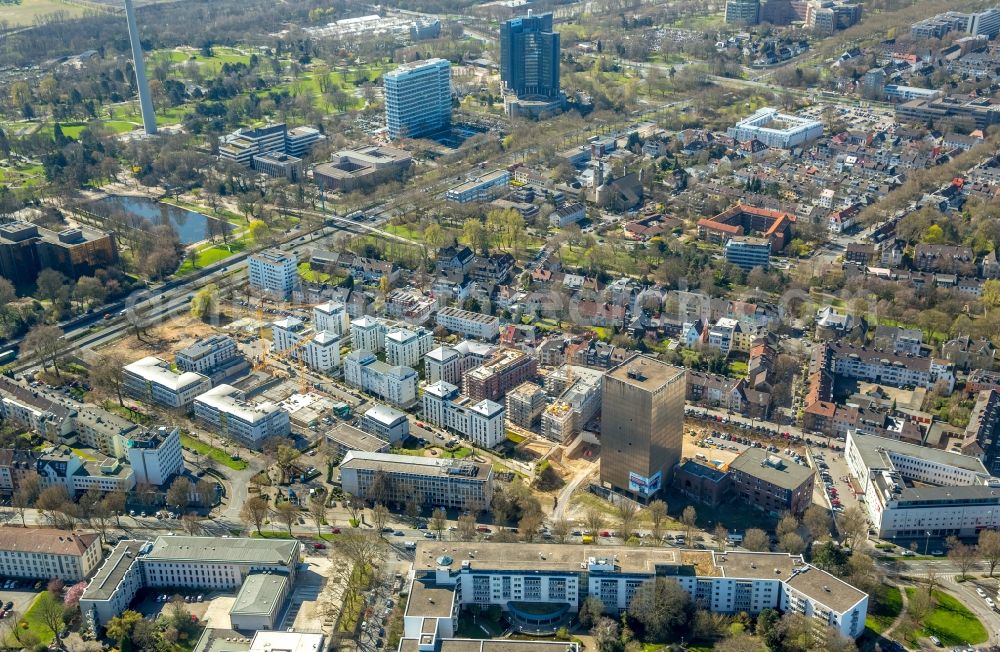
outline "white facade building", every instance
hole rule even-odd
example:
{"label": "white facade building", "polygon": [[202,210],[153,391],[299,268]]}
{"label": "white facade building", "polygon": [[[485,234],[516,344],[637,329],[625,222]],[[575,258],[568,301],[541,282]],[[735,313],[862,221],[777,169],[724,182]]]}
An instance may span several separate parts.
{"label": "white facade building", "polygon": [[340,338],[334,331],[307,329],[301,319],[288,317],[272,323],[272,351],[281,353],[289,350],[288,356],[294,359],[299,359],[311,369],[322,372],[328,372],[340,367]]}
{"label": "white facade building", "polygon": [[231,337],[220,335],[213,335],[208,337],[200,339],[176,353],[175,360],[177,367],[182,371],[200,373],[207,376],[230,360],[240,355],[235,342]]}
{"label": "white facade building", "polygon": [[168,362],[153,356],[143,358],[124,367],[123,382],[125,392],[139,399],[171,408],[181,408],[189,406],[195,397],[211,388],[211,380],[200,373],[188,372],[174,372]]}
{"label": "white facade building", "polygon": [[313,325],[316,330],[321,331],[330,331],[341,337],[343,337],[349,333],[351,319],[344,302],[327,301],[314,307],[313,312]]}
{"label": "white facade building", "polygon": [[124,439],[123,445],[137,484],[148,484],[154,486],[164,486],[176,475],[182,472],[184,468],[179,427],[158,426],[148,430],[135,431]]}
{"label": "white facade building", "polygon": [[376,354],[384,349],[385,337],[387,329],[384,323],[371,317],[366,316],[353,320],[350,325],[351,341],[353,351],[368,351]]}
{"label": "white facade building", "polygon": [[499,319],[492,316],[451,307],[445,307],[438,311],[436,323],[447,330],[465,335],[465,336],[483,340],[495,340],[499,335]]}
{"label": "white facade building", "polygon": [[422,357],[429,353],[433,345],[433,337],[430,331],[420,326],[413,329],[401,328],[392,328],[387,331],[384,338],[387,362],[391,365],[398,365],[416,367],[419,363]]}
{"label": "white facade building", "polygon": [[94,631],[128,608],[138,592],[143,586],[143,579],[140,565],[134,562],[143,550],[152,547],[150,542],[136,540],[124,540],[118,542],[95,575],[90,580],[80,602],[81,614]]}
{"label": "white facade building", "polygon": [[0,529],[0,575],[10,578],[52,579],[57,577],[68,583],[77,582],[86,578],[101,560],[103,556],[99,534],[44,528],[29,528],[5,527]]}
{"label": "white facade building", "polygon": [[440,346],[430,351],[424,356],[425,372],[425,379],[430,385],[441,380],[454,385],[460,385],[464,372],[474,368],[484,363],[491,358],[496,349],[496,346],[468,340],[464,340],[453,346]]}
{"label": "white facade building", "polygon": [[298,286],[298,257],[293,253],[288,253],[276,249],[272,249],[251,255],[248,260],[248,278],[250,286],[261,293],[287,300]]}
{"label": "white facade building", "polygon": [[195,417],[222,433],[253,449],[258,449],[264,440],[272,436],[286,437],[290,434],[290,415],[280,406],[271,402],[252,403],[244,399],[243,393],[235,387],[228,385],[221,385],[197,397],[194,403]]}
{"label": "white facade building", "polygon": [[764,107],[727,130],[727,134],[741,143],[756,139],[769,147],[788,149],[816,139],[822,136],[824,127],[819,121],[782,113],[777,109]]}
{"label": "white facade building", "polygon": [[[499,606],[518,627],[544,629],[558,623],[561,616],[577,612],[584,597],[598,596],[607,612],[615,616],[628,609],[634,595],[641,585],[661,575],[676,581],[698,605],[714,613],[735,614],[744,611],[753,615],[769,608],[801,614],[829,626],[850,639],[864,633],[868,595],[804,561],[802,557],[779,553],[683,551],[660,548],[641,549],[609,546],[570,547],[552,544],[494,543],[490,542],[458,543],[449,541],[446,545],[436,542],[419,543],[404,621],[405,638],[447,636],[456,629],[458,612],[465,606]],[[547,603],[553,605],[550,613],[538,608]],[[521,603],[531,603],[532,609],[519,609]]]}
{"label": "white facade building", "polygon": [[353,350],[344,358],[344,380],[349,384],[379,397],[385,402],[405,408],[415,404],[417,397],[417,386],[418,376],[416,371],[409,367],[401,366],[392,366],[380,361],[368,350]]}
{"label": "white facade building", "polygon": [[425,420],[456,433],[468,439],[481,448],[494,448],[506,438],[504,422],[505,410],[504,406],[489,400],[474,401],[468,397],[460,394],[457,387],[442,380],[425,387],[423,397],[423,415]]}
{"label": "white facade building", "polygon": [[978,458],[877,436],[848,431],[844,457],[850,472],[857,480],[865,495],[864,507],[880,538],[971,537],[983,529],[997,529],[1000,525],[1000,481],[990,476]]}

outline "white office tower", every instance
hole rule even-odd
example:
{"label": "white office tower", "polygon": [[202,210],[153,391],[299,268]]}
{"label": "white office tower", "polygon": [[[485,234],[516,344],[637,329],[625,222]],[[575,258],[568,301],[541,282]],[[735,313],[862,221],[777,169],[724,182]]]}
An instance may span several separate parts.
{"label": "white office tower", "polygon": [[144,129],[147,135],[154,135],[157,129],[151,94],[146,74],[143,52],[132,0],[124,0],[126,14],[134,67]]}

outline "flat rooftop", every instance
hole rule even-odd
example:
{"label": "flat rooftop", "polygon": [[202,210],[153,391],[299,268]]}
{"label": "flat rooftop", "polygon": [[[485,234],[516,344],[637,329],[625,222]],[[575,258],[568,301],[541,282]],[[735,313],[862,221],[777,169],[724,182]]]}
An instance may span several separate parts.
{"label": "flat rooftop", "polygon": [[794,490],[811,479],[815,473],[811,467],[797,464],[790,460],[757,448],[748,448],[737,456],[729,465],[730,470],[742,472],[784,489]]}
{"label": "flat rooftop", "polygon": [[269,615],[275,613],[281,608],[279,603],[286,592],[288,578],[282,573],[256,573],[247,576],[240,589],[230,610],[230,614],[247,615]]}
{"label": "flat rooftop", "polygon": [[[578,652],[579,648],[576,644],[559,641],[529,640],[500,639],[494,640],[462,639],[456,638],[439,640],[436,652]],[[400,641],[399,652],[418,652],[419,644],[418,639],[410,638],[405,638]]]}
{"label": "flat rooftop", "polygon": [[411,589],[407,602],[406,616],[435,617],[443,618],[450,617],[453,609],[455,596],[454,587],[448,586],[438,588],[431,578],[418,579],[412,582]]}
{"label": "flat rooftop", "polygon": [[229,563],[251,563],[288,565],[297,559],[299,542],[295,540],[269,540],[238,537],[226,538],[182,536],[159,536],[155,541],[152,549],[145,558],[150,561],[191,561]]}
{"label": "flat rooftop", "polygon": [[126,371],[148,382],[157,384],[176,392],[180,391],[185,388],[208,380],[206,376],[193,372],[176,372],[172,371],[168,362],[153,356],[147,356],[124,367]]}
{"label": "flat rooftop", "polygon": [[647,391],[654,391],[666,385],[684,377],[685,370],[668,364],[646,355],[636,355],[607,372],[607,377]]}
{"label": "flat rooftop", "polygon": [[890,468],[891,464],[885,455],[889,453],[912,458],[926,460],[939,464],[953,467],[981,474],[988,475],[983,463],[977,458],[944,450],[931,448],[898,440],[891,439],[874,435],[866,435],[852,431],[850,435],[865,465],[870,469]]}
{"label": "flat rooftop", "polygon": [[118,543],[105,560],[103,564],[89,582],[81,599],[98,601],[110,599],[130,568],[131,568],[143,547],[151,544],[147,541],[133,540],[125,540]]}
{"label": "flat rooftop", "polygon": [[392,473],[441,477],[453,477],[457,479],[487,481],[493,468],[489,463],[479,463],[466,460],[426,458],[409,455],[355,451],[349,451],[340,464],[340,468],[377,469]]}
{"label": "flat rooftop", "polygon": [[388,442],[345,423],[340,423],[335,427],[326,433],[328,439],[350,449],[371,452],[376,452],[388,446]]}

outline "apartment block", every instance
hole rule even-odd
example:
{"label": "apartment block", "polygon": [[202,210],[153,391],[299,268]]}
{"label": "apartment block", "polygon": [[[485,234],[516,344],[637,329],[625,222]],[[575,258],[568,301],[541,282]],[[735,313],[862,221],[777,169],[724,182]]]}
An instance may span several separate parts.
{"label": "apartment block", "polygon": [[423,397],[423,416],[427,421],[463,436],[480,448],[494,448],[507,438],[504,423],[505,408],[498,403],[486,399],[477,401],[469,397],[461,395],[457,387],[441,381],[425,387]]}
{"label": "apartment block", "polygon": [[131,467],[137,485],[148,485],[158,487],[166,486],[174,477],[182,472],[184,468],[179,427],[161,425],[148,429],[142,429],[129,434],[124,440],[124,446],[128,462]]}
{"label": "apartment block", "polygon": [[298,289],[298,257],[293,253],[289,253],[276,249],[271,249],[251,255],[248,260],[248,277],[250,286],[261,293],[283,299],[288,299],[294,290]]}
{"label": "apartment block", "polygon": [[385,348],[385,336],[388,329],[382,321],[368,316],[364,316],[354,320],[350,323],[351,343],[353,351],[366,351],[377,354]]}
{"label": "apartment block", "polygon": [[765,107],[760,109],[751,116],[742,120],[727,130],[727,135],[741,142],[755,139],[772,148],[789,149],[821,137],[824,129],[822,122],[783,113],[777,109]]}
{"label": "apartment block", "polygon": [[252,449],[259,449],[265,439],[273,436],[285,437],[290,434],[290,416],[281,406],[269,401],[255,402],[248,401],[240,390],[232,386],[223,384],[198,396],[194,402],[194,414],[197,419],[227,436]]}
{"label": "apartment block", "polygon": [[344,359],[344,380],[349,384],[377,396],[382,400],[391,404],[405,408],[414,404],[417,399],[417,385],[418,375],[412,368],[403,366],[393,366],[379,360],[367,350],[353,350]]}
{"label": "apartment block", "polygon": [[524,382],[506,394],[506,412],[509,423],[524,429],[532,429],[538,422],[547,404],[547,396],[543,388],[533,382]]}
{"label": "apartment block", "polygon": [[487,399],[496,402],[503,401],[506,393],[522,383],[532,379],[537,375],[537,361],[531,356],[517,349],[509,348],[501,348],[487,362],[463,373],[463,387],[465,394],[476,400]]}
{"label": "apartment block", "polygon": [[421,327],[416,327],[412,329],[396,327],[387,330],[384,341],[387,361],[390,365],[399,365],[411,367],[419,366],[420,361],[433,347],[434,343],[431,331]]}
{"label": "apartment block", "polygon": [[348,452],[353,450],[377,453],[388,453],[390,449],[390,442],[377,436],[350,425],[342,422],[327,432],[325,438],[333,459],[338,463]]}
{"label": "apartment block", "polygon": [[126,393],[136,398],[170,408],[188,408],[196,397],[211,388],[211,380],[200,373],[173,371],[169,363],[155,356],[147,356],[124,367],[123,386]]}
{"label": "apartment block", "polygon": [[439,310],[437,316],[437,325],[453,332],[459,333],[472,338],[489,341],[497,339],[499,335],[499,319],[492,316],[451,307],[446,307]]}
{"label": "apartment block", "polygon": [[51,441],[56,441],[67,436],[74,430],[76,411],[57,399],[0,374],[0,417],[27,428]]}
{"label": "apartment block", "polygon": [[325,330],[319,331],[306,327],[300,319],[293,317],[288,317],[272,323],[272,351],[282,353],[291,358],[301,360],[308,368],[321,372],[328,372],[340,367],[340,355],[341,339],[334,332]]}
{"label": "apartment block", "polygon": [[770,454],[762,449],[748,448],[729,464],[729,469],[735,490],[740,499],[753,507],[774,515],[779,515],[785,512],[800,515],[812,502],[815,472],[811,467],[800,465],[774,454]]}
{"label": "apartment block", "polygon": [[424,358],[425,370],[425,377],[428,383],[432,383],[442,380],[454,385],[461,385],[464,372],[482,364],[494,354],[496,347],[492,345],[468,340],[464,340],[452,346],[441,346],[427,353]]}
{"label": "apartment block", "polygon": [[485,202],[496,199],[507,190],[511,179],[510,173],[505,169],[497,169],[447,190],[446,195],[446,200],[458,203]]}
{"label": "apartment block", "polygon": [[343,302],[329,301],[315,306],[313,310],[313,327],[318,331],[329,331],[342,338],[350,334],[351,319],[346,306]]}
{"label": "apartment block", "polygon": [[212,335],[197,340],[187,347],[178,351],[175,355],[175,364],[182,371],[199,373],[212,379],[214,384],[245,374],[251,369],[249,363],[239,350],[234,339],[224,335]]}
{"label": "apartment block", "polygon": [[391,443],[398,445],[409,436],[409,420],[405,413],[384,405],[374,405],[365,412],[359,423],[360,427],[364,432],[374,435]]}

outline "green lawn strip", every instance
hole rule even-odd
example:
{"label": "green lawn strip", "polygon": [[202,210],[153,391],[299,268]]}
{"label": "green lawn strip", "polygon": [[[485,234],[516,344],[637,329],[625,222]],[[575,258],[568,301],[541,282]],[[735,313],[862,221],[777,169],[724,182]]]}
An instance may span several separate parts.
{"label": "green lawn strip", "polygon": [[[175,273],[175,276],[181,277],[194,271],[224,260],[244,250],[246,246],[245,241],[242,239],[230,240],[229,245],[220,244],[210,245],[198,250],[196,261],[193,261],[190,256],[186,258]],[[197,267],[193,264],[197,262]]]}
{"label": "green lawn strip", "polygon": [[[936,636],[944,646],[966,645],[974,645],[987,641],[987,633],[984,627],[974,614],[970,611],[955,598],[948,594],[941,591],[934,591],[932,596],[936,604],[934,610],[923,621],[919,634],[925,636]],[[913,596],[918,588],[906,588],[907,596]]]}
{"label": "green lawn strip", "polygon": [[895,621],[902,609],[902,601],[901,592],[898,587],[888,586],[884,589],[884,593],[869,612],[866,622],[867,627],[875,633],[880,635],[884,631]]}
{"label": "green lawn strip", "polygon": [[181,445],[204,455],[207,455],[217,462],[235,470],[242,470],[248,468],[248,463],[244,460],[232,460],[229,453],[192,437],[186,434],[181,434]]}
{"label": "green lawn strip", "polygon": [[[44,623],[41,616],[41,612],[45,601],[54,599],[48,591],[43,591],[38,594],[29,607],[24,613],[18,626],[31,632],[37,636],[40,643],[46,645],[54,639],[54,635],[51,631]],[[12,647],[22,647],[17,644]]]}

